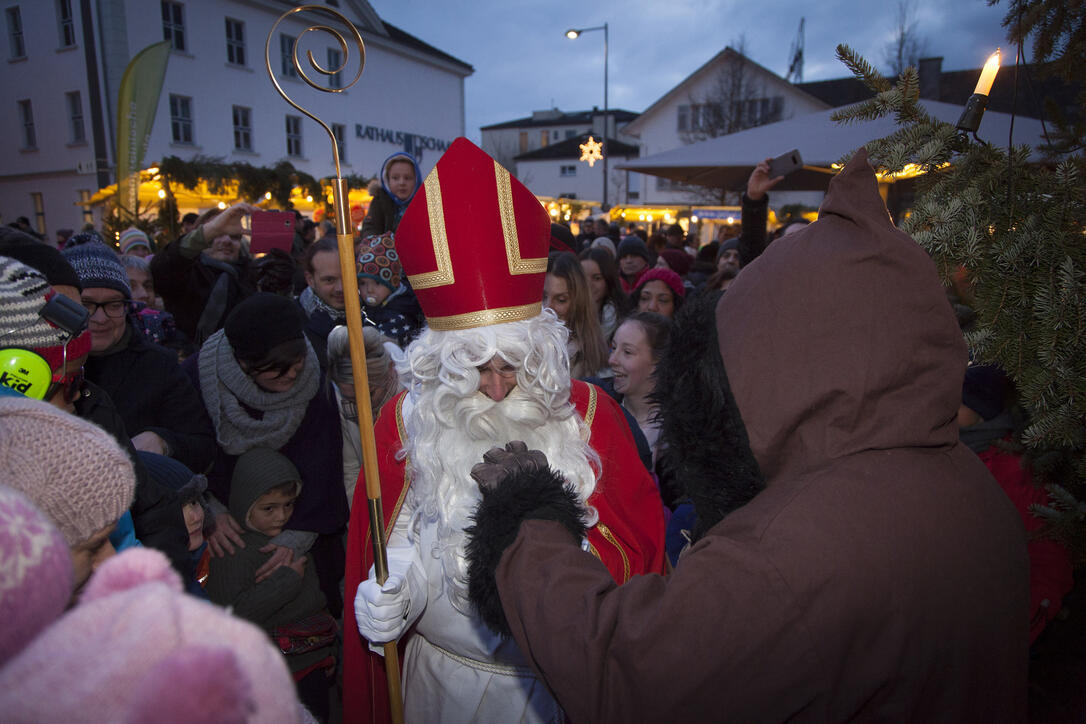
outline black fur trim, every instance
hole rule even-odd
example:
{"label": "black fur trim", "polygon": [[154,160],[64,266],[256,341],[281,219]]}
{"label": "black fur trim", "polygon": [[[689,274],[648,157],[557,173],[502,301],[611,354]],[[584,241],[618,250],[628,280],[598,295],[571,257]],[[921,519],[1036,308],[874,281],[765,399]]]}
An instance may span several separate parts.
{"label": "black fur trim", "polygon": [[655,396],[661,418],[661,435],[666,451],[662,465],[665,480],[672,477],[671,484],[681,486],[694,505],[698,520],[692,535],[695,541],[731,512],[747,503],[766,487],[764,478],[750,448],[749,439],[734,397],[719,353],[715,311],[722,292],[705,291],[692,296],[677,314],[667,350],[657,366]]}
{"label": "black fur trim", "polygon": [[563,524],[569,531],[574,544],[579,544],[587,531],[581,518],[583,510],[572,487],[566,485],[562,475],[548,468],[511,474],[493,489],[483,489],[483,497],[473,516],[473,525],[467,528],[468,580],[469,597],[476,611],[491,630],[506,637],[512,635],[503,611],[495,577],[497,567],[506,548],[514,542],[522,522],[531,519],[554,520]]}

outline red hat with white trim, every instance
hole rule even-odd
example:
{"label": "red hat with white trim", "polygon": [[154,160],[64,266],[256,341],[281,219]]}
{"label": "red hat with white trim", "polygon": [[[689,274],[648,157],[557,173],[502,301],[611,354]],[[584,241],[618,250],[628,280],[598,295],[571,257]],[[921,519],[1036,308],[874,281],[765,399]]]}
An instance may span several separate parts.
{"label": "red hat with white trim", "polygon": [[534,195],[495,160],[467,139],[457,138],[439,160],[408,207],[396,231],[396,247],[407,276],[432,329],[443,331],[464,329],[532,318],[540,314],[550,235],[550,217]]}

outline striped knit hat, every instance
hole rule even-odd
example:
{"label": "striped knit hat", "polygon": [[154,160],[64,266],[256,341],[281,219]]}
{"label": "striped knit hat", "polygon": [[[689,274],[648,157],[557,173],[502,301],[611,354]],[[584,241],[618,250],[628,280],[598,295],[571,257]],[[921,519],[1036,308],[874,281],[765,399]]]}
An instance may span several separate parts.
{"label": "striped knit hat", "polygon": [[0,401],[0,480],[26,495],[57,527],[70,547],[79,545],[103,528],[116,522],[132,503],[136,482],[132,462],[110,435],[97,426],[42,402],[23,398],[3,397]]}
{"label": "striped knit hat", "polygon": [[68,342],[67,357],[74,359],[90,352],[90,335],[87,331],[72,341],[66,332],[41,318],[40,313],[45,304],[55,293],[41,273],[15,260],[0,256],[0,348],[19,348],[32,350],[46,359],[51,369],[56,370],[63,364],[64,346]]}
{"label": "striped knit hat", "polygon": [[134,247],[139,246],[145,247],[149,250],[153,251],[153,247],[147,234],[138,228],[131,227],[120,233],[119,243],[121,254],[125,254]]}
{"label": "striped knit hat", "polygon": [[125,299],[131,299],[131,291],[127,273],[113,250],[103,244],[89,242],[73,247],[66,247],[63,254],[79,276],[84,290],[91,288],[102,288],[111,289],[121,292]]}

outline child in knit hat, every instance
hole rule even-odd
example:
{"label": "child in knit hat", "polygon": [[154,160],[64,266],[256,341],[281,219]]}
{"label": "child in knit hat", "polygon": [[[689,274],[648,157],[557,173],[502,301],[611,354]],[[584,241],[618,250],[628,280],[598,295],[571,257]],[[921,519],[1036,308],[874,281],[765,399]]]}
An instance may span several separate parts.
{"label": "child in knit hat", "polygon": [[362,239],[357,261],[359,289],[365,318],[399,346],[403,349],[418,333],[426,321],[413,291],[407,283],[403,273],[403,268],[395,248],[394,235],[390,232],[377,236],[368,236]]}
{"label": "child in knit hat", "polygon": [[273,570],[269,576],[257,583],[256,574],[273,553],[264,551],[272,539],[285,529],[302,486],[298,470],[285,456],[266,448],[254,448],[239,456],[232,476],[229,504],[230,513],[243,525],[242,546],[231,555],[212,558],[206,590],[210,599],[217,604],[232,607],[234,614],[261,626],[272,638],[286,657],[304,703],[320,718],[327,718],[329,677],[335,668],[337,626],[329,612],[314,568],[303,555]]}
{"label": "child in knit hat", "polygon": [[160,552],[139,548],[114,557],[97,570],[77,605],[54,622],[0,669],[0,705],[5,723],[14,724],[46,722],[155,722],[159,724],[187,724],[197,722],[296,724],[313,721],[300,703],[282,658],[260,630],[215,606],[182,593],[180,581]]}
{"label": "child in knit hat", "polygon": [[108,434],[97,426],[38,401],[24,398],[4,397],[0,399],[0,480],[28,496],[57,527],[67,542],[73,561],[75,591],[82,586],[95,568],[115,553],[109,537],[119,519],[126,513],[133,500],[136,482],[132,465],[126,454]]}
{"label": "child in knit hat", "polygon": [[152,255],[153,249],[151,242],[147,234],[138,228],[131,227],[120,233],[119,243],[121,255],[129,255],[141,257],[148,257]]}

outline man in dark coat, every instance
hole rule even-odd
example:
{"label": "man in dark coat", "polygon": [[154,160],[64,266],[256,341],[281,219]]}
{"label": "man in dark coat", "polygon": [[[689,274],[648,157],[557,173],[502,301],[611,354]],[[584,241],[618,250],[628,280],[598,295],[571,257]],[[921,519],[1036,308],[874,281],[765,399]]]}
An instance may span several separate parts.
{"label": "man in dark coat", "polygon": [[255,282],[248,257],[241,251],[242,218],[250,214],[253,208],[247,204],[239,203],[214,216],[181,238],[170,243],[150,261],[156,289],[162,297],[167,310],[174,315],[179,329],[198,345],[222,326],[229,312],[240,302],[255,292]]}
{"label": "man in dark coat", "polygon": [[967,352],[931,261],[916,243],[893,227],[862,149],[831,185],[818,222],[771,245],[726,291],[716,309],[721,386],[701,394],[724,399],[729,413],[705,433],[718,461],[714,470],[689,459],[682,470],[699,515],[693,542],[669,577],[641,576],[617,587],[602,566],[581,551],[577,510],[560,488],[561,479],[532,453],[492,450],[473,473],[485,490],[471,535],[471,599],[493,628],[508,630],[574,721],[1024,721],[1026,713],[1028,572],[1024,531],[1014,509],[973,454],[958,441],[955,419]]}

